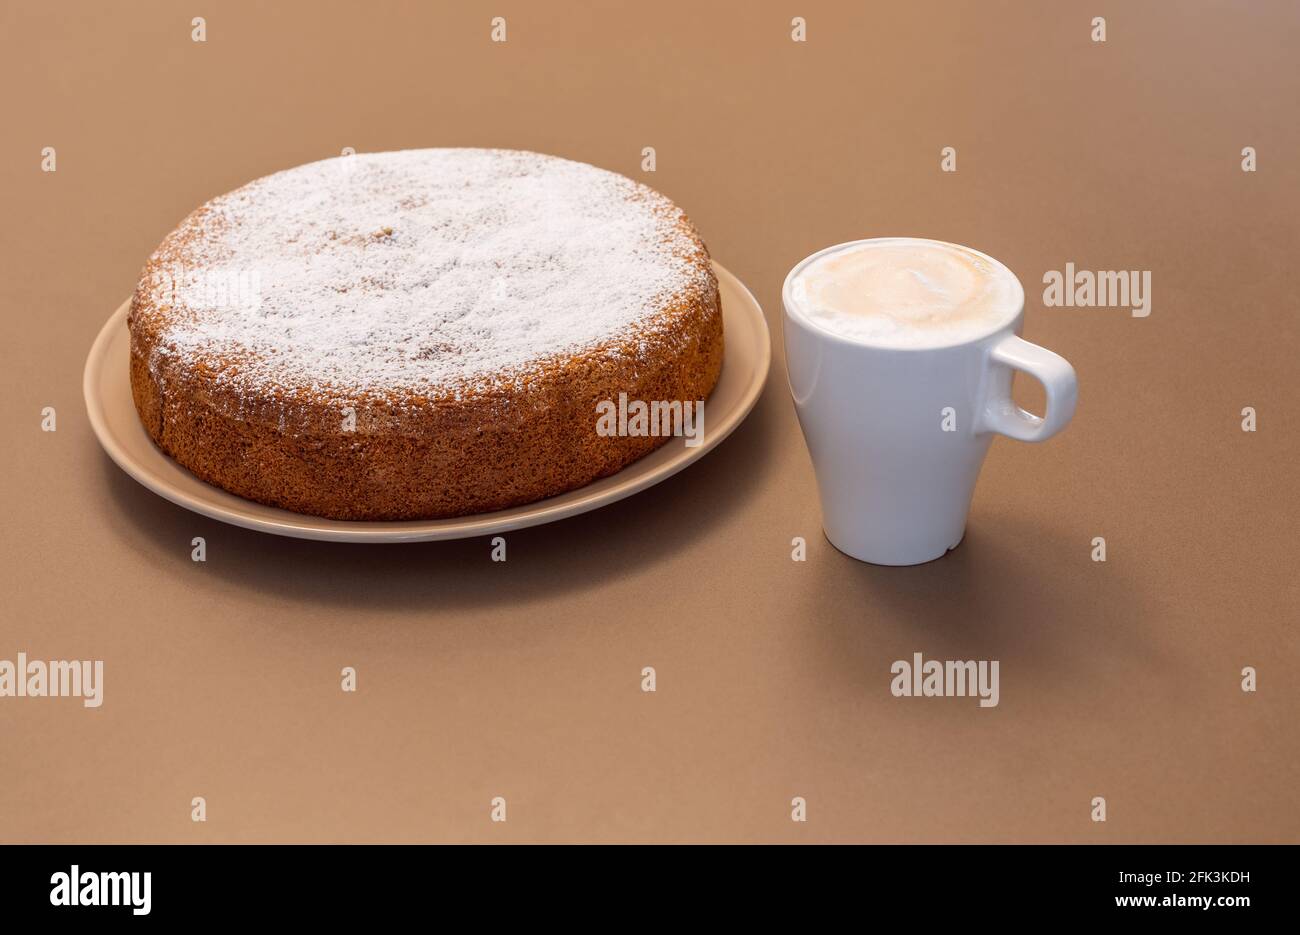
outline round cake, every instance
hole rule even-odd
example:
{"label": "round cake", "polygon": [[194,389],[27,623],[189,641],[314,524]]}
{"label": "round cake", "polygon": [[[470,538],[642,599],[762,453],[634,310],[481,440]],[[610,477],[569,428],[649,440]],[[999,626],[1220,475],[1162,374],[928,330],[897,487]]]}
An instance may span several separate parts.
{"label": "round cake", "polygon": [[672,437],[622,417],[635,401],[701,404],[717,382],[723,359],[723,325],[717,285],[706,247],[683,212],[664,196],[623,176],[570,160],[517,150],[434,149],[343,156],[261,178],[198,208],[164,239],[144,269],[129,312],[132,396],[143,425],[161,449],[202,479],[242,497],[303,513],[351,521],[450,517],[500,509],[563,493],[615,472]]}

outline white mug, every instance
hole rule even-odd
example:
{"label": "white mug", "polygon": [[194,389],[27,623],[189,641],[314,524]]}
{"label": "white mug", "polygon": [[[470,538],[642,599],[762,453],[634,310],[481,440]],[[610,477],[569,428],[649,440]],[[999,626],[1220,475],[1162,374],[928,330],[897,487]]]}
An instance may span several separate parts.
{"label": "white mug", "polygon": [[[1059,355],[1022,339],[1024,293],[1018,279],[1004,318],[986,333],[953,345],[907,348],[881,346],[840,336],[799,313],[790,293],[793,280],[810,263],[831,252],[869,242],[857,241],[830,247],[804,259],[789,272],[783,288],[785,349],[789,384],[816,475],[826,536],[836,548],[858,560],[883,565],[912,565],[939,558],[961,542],[978,474],[994,433],[1035,443],[1061,432],[1074,414],[1078,386],[1072,366]],[[1043,418],[1024,411],[1010,397],[1014,369],[1038,378],[1046,390],[1046,411]],[[1003,265],[977,251],[970,251],[1005,271]]]}

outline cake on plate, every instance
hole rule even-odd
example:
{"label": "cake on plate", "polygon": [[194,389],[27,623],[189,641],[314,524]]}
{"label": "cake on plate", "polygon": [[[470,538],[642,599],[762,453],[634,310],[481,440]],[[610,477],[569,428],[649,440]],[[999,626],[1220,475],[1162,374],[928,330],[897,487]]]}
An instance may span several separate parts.
{"label": "cake on plate", "polygon": [[685,214],[664,196],[623,176],[579,162],[517,150],[428,149],[338,157],[267,176],[200,206],[164,239],[145,267],[129,311],[131,392],[143,425],[161,449],[202,479],[245,498],[307,514],[346,520],[392,520],[462,516],[529,503],[610,475],[669,440],[664,434],[607,434],[596,430],[602,404],[619,400],[704,401],[718,379],[723,359],[723,326],[717,283],[706,247]]}

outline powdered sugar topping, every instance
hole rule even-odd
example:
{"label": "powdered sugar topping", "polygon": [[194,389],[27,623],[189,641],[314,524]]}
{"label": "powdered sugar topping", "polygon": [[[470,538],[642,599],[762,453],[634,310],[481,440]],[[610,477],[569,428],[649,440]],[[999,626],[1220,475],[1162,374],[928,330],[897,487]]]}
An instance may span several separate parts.
{"label": "powdered sugar topping", "polygon": [[586,164],[517,150],[434,149],[346,156],[274,174],[212,201],[183,224],[153,257],[155,309],[167,311],[157,353],[203,362],[236,387],[258,392],[274,387],[301,388],[335,399],[397,390],[435,395],[520,376],[543,362],[628,339],[655,327],[656,312],[692,289],[708,288],[708,266],[701,245],[681,229],[682,214],[666,198],[624,177]]}

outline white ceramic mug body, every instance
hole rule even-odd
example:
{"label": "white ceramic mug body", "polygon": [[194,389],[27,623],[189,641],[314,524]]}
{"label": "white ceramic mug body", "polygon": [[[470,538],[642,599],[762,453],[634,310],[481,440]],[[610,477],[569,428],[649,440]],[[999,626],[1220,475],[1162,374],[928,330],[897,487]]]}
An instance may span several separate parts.
{"label": "white ceramic mug body", "polygon": [[[841,337],[810,321],[792,306],[791,282],[804,266],[827,253],[853,245],[843,243],[811,255],[791,270],[783,288],[786,362],[794,402],[814,466],[827,537],[837,549],[859,560],[884,565],[911,565],[939,558],[961,542],[977,478],[995,431],[1028,441],[1043,440],[1063,428],[1073,414],[1077,391],[1073,370],[1061,357],[1020,339],[1024,303],[1022,287],[1000,326],[972,340],[945,346],[914,348],[883,347]],[[1010,400],[1014,369],[1025,370],[1042,381],[1047,391],[1047,413],[1043,419],[1023,411]]]}

